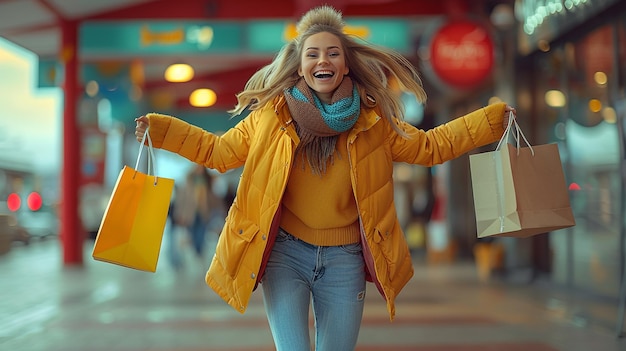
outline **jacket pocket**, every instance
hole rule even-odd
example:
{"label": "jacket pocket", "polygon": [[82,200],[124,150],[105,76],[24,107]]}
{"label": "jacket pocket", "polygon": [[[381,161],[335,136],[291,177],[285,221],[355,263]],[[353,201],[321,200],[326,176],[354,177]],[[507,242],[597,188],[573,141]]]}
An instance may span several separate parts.
{"label": "jacket pocket", "polygon": [[239,269],[246,258],[246,254],[254,237],[259,231],[259,226],[255,223],[247,218],[244,214],[235,207],[232,207],[226,220],[225,224],[226,226],[222,232],[216,251],[217,258],[228,273],[234,279],[237,274]]}
{"label": "jacket pocket", "polygon": [[[397,229],[398,223],[394,211],[389,211],[378,223],[374,229],[374,245],[376,249],[372,248],[372,254],[375,255],[377,254],[382,255],[387,265],[384,271],[388,274],[387,278],[392,281],[397,270],[398,259],[403,256],[403,247],[407,247],[406,243],[401,231]],[[378,267],[380,272],[382,267]]]}

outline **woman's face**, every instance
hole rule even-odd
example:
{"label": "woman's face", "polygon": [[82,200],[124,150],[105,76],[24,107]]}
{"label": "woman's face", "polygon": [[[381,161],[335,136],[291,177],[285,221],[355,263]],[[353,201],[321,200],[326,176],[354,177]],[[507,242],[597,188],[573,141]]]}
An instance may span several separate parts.
{"label": "woman's face", "polygon": [[308,37],[304,42],[300,66],[298,70],[298,74],[303,77],[310,88],[314,90],[321,101],[330,104],[332,95],[334,91],[340,84],[344,76],[348,74],[349,70],[346,63],[343,47],[338,37],[333,34],[326,32],[321,32]]}

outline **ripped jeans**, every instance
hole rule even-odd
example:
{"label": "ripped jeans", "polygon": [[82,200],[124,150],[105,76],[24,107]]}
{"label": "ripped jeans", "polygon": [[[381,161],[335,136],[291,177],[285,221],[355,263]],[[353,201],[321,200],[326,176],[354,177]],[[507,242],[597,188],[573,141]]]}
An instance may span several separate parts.
{"label": "ripped jeans", "polygon": [[315,331],[315,351],[351,351],[355,349],[363,313],[366,288],[365,267],[360,243],[338,246],[317,246],[309,244],[280,229],[261,283],[266,313],[277,351],[311,351],[311,344],[309,334],[309,309],[312,303]]}

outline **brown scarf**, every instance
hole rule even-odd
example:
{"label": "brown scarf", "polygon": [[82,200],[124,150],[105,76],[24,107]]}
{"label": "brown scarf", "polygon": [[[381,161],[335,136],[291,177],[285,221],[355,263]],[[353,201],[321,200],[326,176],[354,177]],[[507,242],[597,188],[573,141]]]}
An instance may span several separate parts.
{"label": "brown scarf", "polygon": [[326,172],[328,162],[332,162],[338,136],[352,127],[358,119],[360,110],[360,99],[351,79],[346,75],[333,94],[331,100],[331,104],[324,104],[311,90],[304,79],[300,79],[294,86],[285,90],[285,97],[292,116],[296,124],[296,129],[301,141],[297,151],[301,156],[303,161],[307,160],[313,172],[320,175]]}

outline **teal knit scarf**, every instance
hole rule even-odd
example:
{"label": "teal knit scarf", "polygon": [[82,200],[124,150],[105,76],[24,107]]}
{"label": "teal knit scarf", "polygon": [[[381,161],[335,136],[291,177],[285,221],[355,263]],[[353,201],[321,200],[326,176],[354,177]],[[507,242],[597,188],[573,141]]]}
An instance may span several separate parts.
{"label": "teal knit scarf", "polygon": [[352,128],[358,119],[360,110],[360,99],[356,88],[349,77],[345,76],[340,84],[333,94],[330,104],[326,104],[319,99],[308,86],[305,80],[301,79],[293,86],[285,90],[285,97],[293,119],[296,123],[296,127],[300,140],[298,151],[303,159],[307,160],[314,173],[321,174],[325,173],[329,160],[331,163],[335,148],[338,135]]}

